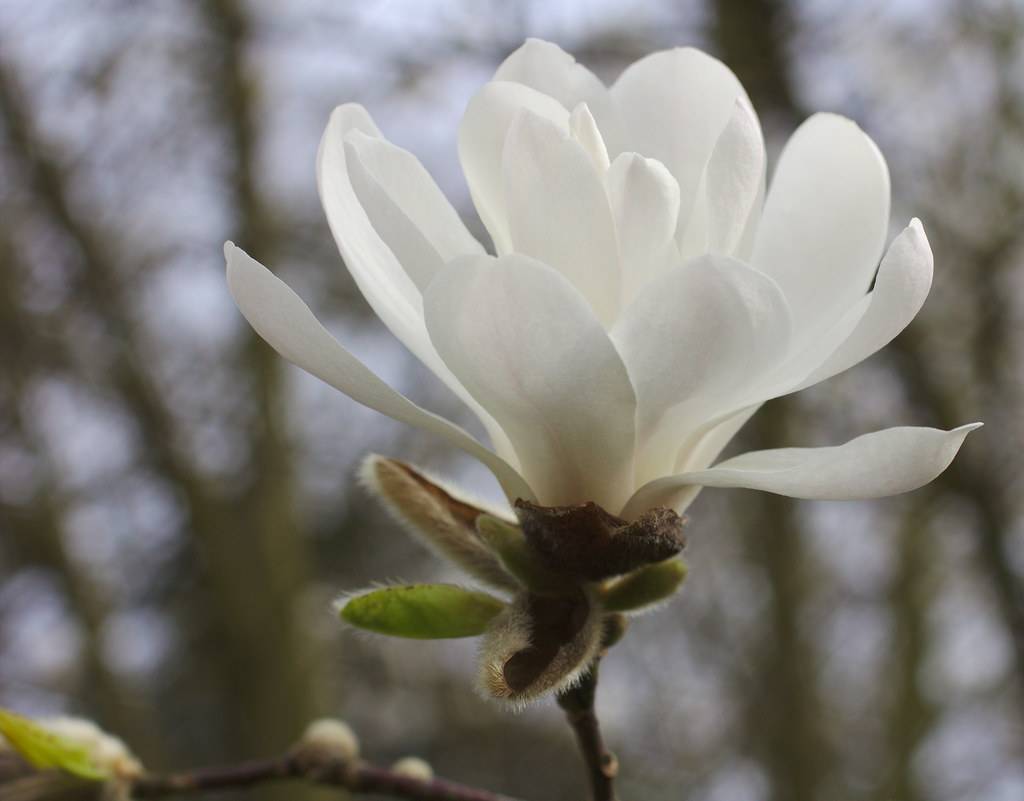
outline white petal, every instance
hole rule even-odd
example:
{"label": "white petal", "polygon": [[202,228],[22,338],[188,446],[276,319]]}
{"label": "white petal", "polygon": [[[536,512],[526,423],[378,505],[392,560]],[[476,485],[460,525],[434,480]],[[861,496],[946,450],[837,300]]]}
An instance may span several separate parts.
{"label": "white petal", "polygon": [[676,472],[702,470],[708,467],[717,459],[721,452],[752,416],[761,408],[761,404],[754,404],[722,417],[717,417],[702,426],[689,441],[678,452],[676,462]]}
{"label": "white petal", "polygon": [[[760,407],[758,403],[731,414],[715,418],[703,425],[687,438],[679,449],[676,458],[676,471],[701,470],[709,466],[738,432]],[[681,514],[697,497],[702,489],[701,485],[688,485],[678,490],[671,498],[671,503],[665,503]]]}
{"label": "white petal", "polygon": [[[358,197],[371,223],[421,290],[427,284],[439,265],[461,255],[484,253],[483,248],[469,232],[453,207],[415,156],[379,137],[369,136],[359,130],[346,135],[346,155],[351,177]],[[424,246],[429,248],[430,258],[416,257]],[[434,270],[421,269],[425,263],[429,264]]]}
{"label": "white petal", "polygon": [[717,140],[731,117],[737,98],[745,96],[738,80],[724,64],[694,48],[678,48],[649,55],[628,67],[611,88],[612,99],[623,129],[622,142],[608,144],[610,152],[635,151],[659,160],[669,169],[679,184],[681,195],[679,219],[683,228],[693,208],[701,177]]}
{"label": "white petal", "polygon": [[671,505],[678,494],[691,485],[749,488],[800,498],[826,500],[850,500],[883,497],[914,490],[933,480],[948,467],[967,435],[982,424],[974,423],[948,431],[931,428],[897,427],[863,435],[839,446],[819,448],[789,448],[751,452],[729,459],[710,469],[660,479],[643,486],[629,501],[623,516],[634,517],[651,507]]}
{"label": "white petal", "polygon": [[628,301],[648,281],[669,267],[680,263],[674,237],[678,217],[679,199],[679,186],[661,162],[633,153],[622,153],[615,160],[606,176],[607,191],[615,223],[619,248],[624,302]]}
{"label": "white petal", "polygon": [[238,306],[257,333],[285,358],[364,405],[395,419],[439,435],[479,460],[493,472],[509,499],[532,496],[530,489],[515,469],[456,425],[419,407],[391,388],[337,342],[316,319],[306,304],[285,284],[268,270],[231,243],[225,244],[229,288]]}
{"label": "white petal", "polygon": [[499,66],[493,80],[515,82],[528,86],[557,100],[569,111],[581,103],[586,103],[602,127],[609,125],[610,101],[607,88],[591,71],[576,62],[575,58],[556,45],[539,39],[531,38],[515,51]]}
{"label": "white petal", "polygon": [[526,109],[553,122],[563,130],[569,131],[569,112],[557,100],[521,84],[508,82],[493,82],[485,85],[471,100],[460,125],[458,140],[459,157],[476,209],[492,237],[499,254],[511,251],[505,211],[502,170],[502,157],[509,129],[520,112]]}
{"label": "white petal", "polygon": [[[375,138],[381,135],[366,111],[357,104],[346,104],[334,110],[320,144],[317,167],[318,186],[330,227],[347,266],[358,287],[376,314],[400,341],[473,410],[482,421],[499,453],[510,455],[507,438],[490,416],[476,404],[436,354],[424,326],[420,290],[371,222],[353,186],[346,150],[359,144],[358,132]],[[383,185],[377,185],[381,189],[371,201],[379,203],[371,211],[382,214],[389,208],[395,214],[390,221],[398,226],[387,227],[382,216],[376,221],[391,234],[406,234],[408,238],[393,242],[401,253],[418,258],[413,270],[420,269],[419,281],[438,267],[430,262],[432,248],[416,254],[416,242],[424,242],[410,220],[402,228],[404,212],[397,214],[389,196],[383,198]],[[372,184],[370,171],[364,168],[359,174],[365,189]],[[448,247],[435,226],[430,234],[441,247]],[[431,213],[416,212],[425,217],[446,213],[435,210]],[[466,247],[479,251],[479,246],[465,240]],[[407,201],[409,193],[402,189],[397,195]],[[420,191],[433,195],[419,179]],[[383,165],[377,164],[379,174],[384,175]],[[355,142],[345,145],[350,136]]]}
{"label": "white petal", "polygon": [[526,254],[560,271],[590,303],[599,319],[608,326],[618,313],[620,278],[614,224],[603,183],[585,150],[558,126],[528,111],[522,111],[510,129],[504,153],[504,182],[506,207],[511,242],[516,252]]}
{"label": "white petal", "polygon": [[745,396],[749,386],[780,360],[788,349],[790,320],[785,298],[771,279],[745,265],[727,257],[707,255],[669,271],[648,285],[626,310],[611,335],[626,364],[638,398],[638,482],[669,473],[675,468],[677,453],[683,440],[724,408],[731,408],[735,398]]}
{"label": "white petal", "polygon": [[586,103],[581,103],[572,110],[570,117],[570,129],[573,137],[589,155],[594,166],[599,174],[603,174],[610,166],[610,161],[607,149],[595,120]]}
{"label": "white petal", "polygon": [[345,151],[345,137],[351,130],[359,130],[372,136],[380,135],[366,111],[360,105],[348,104],[335,109],[320,144],[317,167],[319,191],[331,229],[348,268],[361,291],[375,312],[395,335],[421,359],[425,346],[429,349],[429,341],[421,322],[420,293],[392,252],[374,229],[351,185]]}
{"label": "white petal", "polygon": [[759,192],[764,180],[766,159],[763,138],[757,117],[744,97],[736,101],[732,117],[717,141],[706,169],[704,180],[704,189],[708,210],[708,248],[711,252],[732,255],[738,246],[756,204]]}
{"label": "white petal", "polygon": [[850,120],[831,114],[817,114],[804,123],[793,135],[783,150],[769,190],[753,253],[752,264],[777,280],[789,300],[799,330],[814,336],[819,329],[843,313],[867,292],[883,251],[888,227],[890,196],[888,171],[883,157],[869,137]]}
{"label": "white petal", "polygon": [[841,372],[858,363],[889,343],[912,321],[923,305],[931,286],[933,270],[933,256],[921,223],[916,219],[894,240],[880,266],[866,311],[850,335],[826,361],[803,382],[802,386],[809,386]]}
{"label": "white petal", "polygon": [[511,439],[526,478],[536,488],[542,504],[557,505],[594,501],[610,509],[622,503],[632,490],[635,398],[625,367],[601,325],[582,296],[555,270],[518,253],[495,259],[484,257],[458,259],[437,277],[424,297],[427,325],[438,352],[471,393],[495,416]]}

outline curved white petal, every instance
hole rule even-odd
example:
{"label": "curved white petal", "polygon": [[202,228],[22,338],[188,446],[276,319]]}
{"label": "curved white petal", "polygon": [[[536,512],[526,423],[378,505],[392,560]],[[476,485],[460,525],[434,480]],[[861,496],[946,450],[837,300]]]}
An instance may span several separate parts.
{"label": "curved white petal", "polygon": [[622,153],[615,159],[606,176],[607,193],[615,222],[620,258],[623,302],[628,302],[643,285],[669,267],[679,263],[675,240],[679,203],[679,186],[669,171],[659,162],[634,153]]}
{"label": "curved white petal", "polygon": [[608,326],[618,313],[620,279],[614,223],[603,183],[584,148],[556,125],[524,109],[519,115],[509,131],[504,153],[504,182],[506,211],[511,242],[515,251],[539,260],[561,272],[589,302],[600,320]]}
{"label": "curved white petal", "polygon": [[458,259],[436,278],[424,298],[427,325],[437,350],[471,393],[493,414],[511,438],[525,477],[539,491],[542,504],[557,505],[593,501],[614,509],[631,493],[636,399],[625,368],[607,334],[585,300],[557,271],[518,253],[495,259],[484,257]]}
{"label": "curved white petal", "polygon": [[595,119],[589,108],[584,102],[574,107],[570,115],[570,129],[572,136],[587,153],[598,173],[603,175],[610,165],[610,160],[606,146]]}
{"label": "curved white petal", "polygon": [[[676,471],[702,470],[708,467],[752,416],[759,410],[761,404],[755,404],[724,417],[716,418],[703,425],[683,443],[676,456]],[[671,499],[671,507],[681,514],[696,499],[703,487],[699,485],[689,485],[678,490]]]}
{"label": "curved white petal", "polygon": [[639,294],[613,329],[612,337],[628,369],[638,400],[638,447],[637,477],[638,483],[673,471],[681,442],[720,411],[748,393],[748,388],[783,357],[789,345],[790,321],[785,297],[770,278],[729,257],[706,255],[663,274]]}
{"label": "curved white petal", "polygon": [[[351,179],[357,195],[371,223],[421,291],[433,276],[436,267],[460,255],[483,253],[484,249],[469,232],[453,207],[415,156],[378,136],[370,136],[358,130],[346,134],[346,153]],[[429,249],[431,270],[413,268],[425,266],[416,253],[425,246]]]}
{"label": "curved white petal", "polygon": [[931,286],[933,271],[933,256],[921,223],[915,218],[893,242],[886,254],[879,269],[867,308],[849,337],[802,383],[801,388],[819,382],[846,370],[876,352],[895,338],[915,317],[923,305]]}
{"label": "curved white petal", "polygon": [[[317,161],[318,187],[332,233],[354,280],[376,314],[402,343],[468,405],[481,420],[499,453],[510,456],[508,439],[493,419],[473,400],[434,351],[423,322],[421,291],[368,217],[353,184],[347,151],[357,148],[367,155],[373,169],[356,167],[356,183],[362,182],[372,213],[378,214],[377,224],[390,235],[408,237],[392,241],[400,253],[416,258],[421,281],[438,267],[431,260],[431,249],[417,253],[417,243],[430,241],[432,251],[440,247],[447,253],[459,242],[472,252],[480,252],[480,245],[462,236],[453,218],[455,211],[423,210],[423,198],[411,199],[418,191],[435,201],[440,194],[420,166],[404,189],[395,186],[402,176],[390,173],[397,163],[384,164],[386,148],[374,147],[363,138],[382,136],[365,109],[355,103],[336,107],[321,140]],[[421,220],[440,218],[452,223],[441,236],[442,224],[431,225],[429,231],[418,230],[394,198],[398,199]],[[407,155],[397,157],[405,167],[410,166]],[[385,188],[395,189],[395,194],[385,194]],[[390,212],[390,225],[384,222]],[[382,177],[379,184],[373,174]]]}
{"label": "curved white petal", "polygon": [[737,98],[745,97],[742,87],[732,72],[721,62],[694,48],[679,48],[652,54],[636,62],[625,70],[610,90],[615,109],[622,126],[622,140],[609,146],[612,155],[625,150],[638,152],[661,161],[671,172],[679,184],[681,195],[679,215],[680,231],[684,228],[693,208],[702,174],[718,139],[731,117]]}
{"label": "curved white petal", "polygon": [[746,98],[738,98],[729,122],[716,143],[705,172],[704,181],[704,194],[708,208],[708,226],[707,247],[710,252],[731,255],[736,251],[752,214],[758,212],[757,201],[765,176],[766,156],[760,125],[752,108]]}
{"label": "curved white petal", "polygon": [[527,86],[517,83],[500,81],[486,84],[470,101],[460,125],[458,137],[458,151],[460,160],[476,209],[493,240],[498,253],[508,253],[511,249],[505,211],[502,169],[502,158],[509,129],[520,112],[525,109],[549,120],[567,132],[569,128],[569,111],[553,98]]}
{"label": "curved white petal", "polygon": [[728,415],[715,418],[701,426],[689,440],[678,451],[676,461],[675,470],[680,472],[702,470],[710,466],[751,417],[761,408],[761,404],[752,404]]}
{"label": "curved white petal", "polygon": [[784,148],[770,185],[754,248],[752,264],[778,281],[791,305],[799,332],[813,338],[820,328],[851,307],[867,292],[883,251],[888,228],[890,199],[889,175],[884,159],[873,142],[854,122],[834,114],[816,114],[799,127]]}
{"label": "curved white petal", "polygon": [[581,103],[586,103],[603,130],[612,124],[610,117],[610,101],[607,88],[592,72],[555,44],[531,37],[501,63],[492,80],[514,82],[530,87],[555,99],[570,111]]}
{"label": "curved white petal", "polygon": [[362,404],[402,422],[428,430],[478,459],[492,471],[510,500],[520,497],[533,497],[532,491],[515,469],[456,425],[419,407],[391,388],[337,342],[317,320],[308,307],[290,288],[268,270],[230,242],[225,244],[229,288],[240,310],[259,335],[284,357]]}
{"label": "curved white petal", "polygon": [[430,341],[421,323],[420,294],[401,265],[373,227],[352,187],[345,152],[345,137],[350,131],[357,130],[372,136],[381,136],[365,109],[355,104],[346,104],[334,110],[320,144],[317,168],[318,186],[329,224],[348,268],[361,291],[376,313],[394,334],[419,357]]}
{"label": "curved white petal", "polygon": [[374,178],[363,164],[351,142],[345,144],[349,179],[358,200],[377,234],[386,245],[420,293],[444,264],[440,255],[423,233],[409,218]]}
{"label": "curved white petal", "polygon": [[912,491],[932,481],[948,467],[967,435],[982,424],[974,423],[948,431],[919,427],[896,427],[860,436],[842,445],[822,448],[788,448],[749,452],[727,460],[708,470],[686,473],[653,481],[638,490],[626,506],[622,516],[634,517],[655,506],[671,506],[681,494],[685,497],[690,486],[750,488],[798,498],[826,500],[847,500],[877,498]]}

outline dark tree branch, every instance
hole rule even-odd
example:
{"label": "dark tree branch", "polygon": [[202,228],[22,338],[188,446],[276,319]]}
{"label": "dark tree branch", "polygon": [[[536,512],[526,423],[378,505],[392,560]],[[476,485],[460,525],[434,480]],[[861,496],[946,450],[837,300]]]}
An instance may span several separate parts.
{"label": "dark tree branch", "polygon": [[384,795],[416,801],[517,801],[509,797],[438,778],[422,779],[406,775],[361,761],[325,763],[303,759],[298,751],[284,756],[234,765],[161,776],[144,776],[133,783],[132,797],[141,800],[245,788],[275,782],[294,780],[346,789],[353,792]]}
{"label": "dark tree branch", "polygon": [[576,686],[559,694],[557,700],[560,707],[565,711],[567,719],[573,729],[579,747],[587,767],[592,793],[592,801],[616,801],[614,782],[618,774],[618,761],[604,743],[595,709],[595,701],[598,678],[600,657],[594,660],[589,670]]}

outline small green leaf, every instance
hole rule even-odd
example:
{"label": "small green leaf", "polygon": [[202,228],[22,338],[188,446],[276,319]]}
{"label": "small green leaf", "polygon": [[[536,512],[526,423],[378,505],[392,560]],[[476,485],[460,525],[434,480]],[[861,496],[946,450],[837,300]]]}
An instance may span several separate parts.
{"label": "small green leaf", "polygon": [[545,564],[541,557],[528,542],[521,528],[491,515],[484,514],[477,518],[476,525],[477,531],[481,539],[500,561],[503,567],[525,587],[536,593],[546,595],[571,593],[576,586],[575,582],[557,574]]}
{"label": "small green leaf", "polygon": [[641,568],[609,584],[604,590],[602,604],[607,611],[616,612],[631,612],[655,605],[671,597],[678,589],[687,575],[687,565],[680,559],[671,559]]}
{"label": "small green leaf", "polygon": [[341,618],[353,626],[387,635],[418,639],[458,638],[479,635],[483,633],[491,619],[505,607],[504,602],[488,594],[448,584],[424,584],[392,587],[369,591],[348,600],[340,611]]}
{"label": "small green leaf", "polygon": [[101,781],[109,778],[109,773],[94,762],[87,749],[78,743],[52,733],[38,723],[0,708],[0,732],[18,754],[34,767],[42,769],[56,768],[88,780]]}

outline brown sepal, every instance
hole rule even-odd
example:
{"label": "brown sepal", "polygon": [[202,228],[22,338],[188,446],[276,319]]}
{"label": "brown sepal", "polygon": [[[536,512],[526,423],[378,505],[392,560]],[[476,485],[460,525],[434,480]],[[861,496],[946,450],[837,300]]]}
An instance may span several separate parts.
{"label": "brown sepal", "polygon": [[579,580],[596,581],[630,572],[645,565],[663,561],[679,553],[685,545],[683,530],[685,519],[671,509],[655,507],[634,521],[628,522],[609,513],[595,503],[589,502],[573,506],[544,507],[519,499],[514,503],[522,528],[529,542],[553,570]]}

